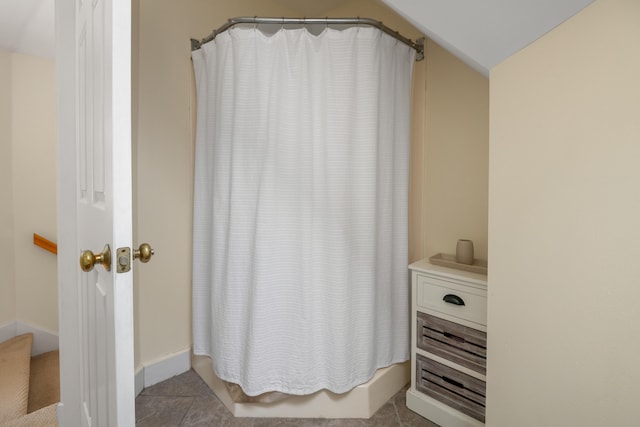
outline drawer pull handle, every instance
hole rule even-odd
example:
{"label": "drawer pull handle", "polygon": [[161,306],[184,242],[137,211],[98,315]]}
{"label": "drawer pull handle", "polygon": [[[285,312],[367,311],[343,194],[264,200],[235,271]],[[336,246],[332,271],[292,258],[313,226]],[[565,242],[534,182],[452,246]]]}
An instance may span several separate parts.
{"label": "drawer pull handle", "polygon": [[464,300],[458,296],[453,294],[448,294],[444,296],[443,301],[447,303],[453,304],[455,305],[464,306],[465,304]]}
{"label": "drawer pull handle", "polygon": [[449,378],[445,376],[441,376],[442,380],[447,383],[455,386],[464,389],[464,384]]}

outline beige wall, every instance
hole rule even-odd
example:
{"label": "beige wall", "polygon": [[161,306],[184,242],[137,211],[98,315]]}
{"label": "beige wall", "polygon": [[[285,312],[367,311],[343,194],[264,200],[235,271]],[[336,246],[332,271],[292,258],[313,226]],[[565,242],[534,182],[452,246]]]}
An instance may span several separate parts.
{"label": "beige wall", "polygon": [[0,324],[16,320],[56,333],[57,329],[57,305],[56,256],[33,245],[33,233],[36,232],[52,240],[56,241],[56,134],[54,61],[26,55],[0,52],[0,118],[2,137],[0,144],[0,197],[2,201],[0,211],[0,261],[2,300],[0,304]]}
{"label": "beige wall", "polygon": [[57,214],[56,189],[57,159],[55,94],[55,61],[19,54],[12,54],[12,69],[12,151],[15,277],[16,289],[16,319],[57,334],[58,326],[57,299],[57,261],[56,256],[33,245],[33,232],[56,242],[57,230]]}
{"label": "beige wall", "polygon": [[488,329],[488,424],[493,426],[600,425],[633,426],[640,420],[640,366],[638,362],[640,327],[640,166],[640,2],[633,0],[599,0],[553,31],[491,70],[491,117],[489,241],[490,257]]}
{"label": "beige wall", "polygon": [[15,320],[15,286],[13,244],[14,239],[13,226],[12,168],[11,141],[11,75],[11,53],[0,50],[0,326]]}
{"label": "beige wall", "polygon": [[424,183],[423,210],[424,256],[428,257],[438,253],[455,254],[457,239],[472,239],[476,258],[487,259],[489,143],[489,80],[463,63],[434,42],[429,41],[427,46],[426,107],[426,139],[424,155]]}

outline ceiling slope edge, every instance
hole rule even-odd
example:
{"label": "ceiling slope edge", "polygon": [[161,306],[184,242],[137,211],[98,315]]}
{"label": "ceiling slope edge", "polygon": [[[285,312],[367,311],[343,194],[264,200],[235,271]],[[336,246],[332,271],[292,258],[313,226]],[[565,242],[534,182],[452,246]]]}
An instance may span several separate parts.
{"label": "ceiling slope edge", "polygon": [[502,0],[449,0],[445,2],[438,0],[381,0],[387,5],[414,25],[427,36],[484,76],[488,77],[491,69],[496,65],[536,40],[585,8],[595,0],[511,0],[506,2]]}

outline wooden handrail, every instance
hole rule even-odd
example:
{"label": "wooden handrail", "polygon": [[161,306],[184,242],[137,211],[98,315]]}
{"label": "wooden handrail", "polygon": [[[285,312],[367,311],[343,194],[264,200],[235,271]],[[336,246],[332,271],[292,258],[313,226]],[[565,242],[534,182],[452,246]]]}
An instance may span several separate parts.
{"label": "wooden handrail", "polygon": [[57,254],[57,244],[35,233],[33,235],[33,241],[34,245],[38,246],[54,254]]}

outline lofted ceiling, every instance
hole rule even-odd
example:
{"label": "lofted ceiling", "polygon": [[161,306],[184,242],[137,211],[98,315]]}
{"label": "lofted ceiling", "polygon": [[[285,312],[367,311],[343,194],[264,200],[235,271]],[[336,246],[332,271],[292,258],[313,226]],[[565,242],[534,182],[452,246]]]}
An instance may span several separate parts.
{"label": "lofted ceiling", "polygon": [[[549,31],[590,4],[594,0],[381,0],[405,18],[426,35],[487,77],[491,68]],[[54,25],[55,0],[0,0],[0,49],[51,58],[55,56]],[[302,16],[321,16],[349,0],[273,0]]]}
{"label": "lofted ceiling", "polygon": [[382,0],[389,6],[433,40],[478,71],[488,77],[491,68],[534,41],[572,16],[595,0],[401,0]]}

